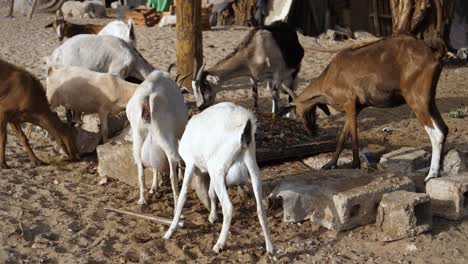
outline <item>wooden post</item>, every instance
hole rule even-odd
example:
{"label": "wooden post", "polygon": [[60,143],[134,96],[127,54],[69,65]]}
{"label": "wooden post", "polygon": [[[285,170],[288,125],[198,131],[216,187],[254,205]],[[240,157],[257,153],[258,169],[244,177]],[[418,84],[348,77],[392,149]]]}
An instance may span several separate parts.
{"label": "wooden post", "polygon": [[[193,66],[195,59],[197,62],[198,67],[201,67],[203,60],[202,32],[201,27],[201,0],[193,0],[189,1],[185,0],[176,0],[176,11],[177,49],[177,67],[178,73],[182,76],[194,71]],[[191,89],[191,76],[184,80],[182,86]]]}
{"label": "wooden post", "polygon": [[374,32],[376,36],[380,36],[381,35],[380,28],[379,18],[378,5],[377,0],[373,0],[372,2],[373,10],[373,20],[375,32]]}

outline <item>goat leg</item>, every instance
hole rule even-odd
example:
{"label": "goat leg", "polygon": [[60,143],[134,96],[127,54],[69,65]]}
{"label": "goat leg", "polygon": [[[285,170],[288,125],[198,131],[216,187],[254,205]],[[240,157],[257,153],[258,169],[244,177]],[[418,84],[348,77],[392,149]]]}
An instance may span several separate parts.
{"label": "goat leg", "polygon": [[7,138],[7,130],[6,132],[7,127],[7,123],[4,118],[2,119],[0,119],[0,165],[3,169],[7,169],[9,168],[7,164],[6,165],[5,152]]}
{"label": "goat leg", "polygon": [[209,191],[208,192],[210,200],[210,209],[209,222],[213,224],[215,223],[217,219],[216,204],[216,194],[214,188],[213,181],[210,181]]}
{"label": "goat leg", "polygon": [[349,122],[348,118],[347,118],[341,134],[339,139],[337,143],[337,147],[335,153],[334,153],[332,158],[329,162],[322,166],[322,170],[334,169],[337,167],[337,163],[340,155],[343,149],[345,141],[349,136]]}
{"label": "goat leg", "polygon": [[357,116],[356,111],[353,111],[346,117],[350,119],[350,130],[352,142],[352,145],[353,159],[351,167],[354,168],[360,168],[361,166],[359,155],[358,137],[357,126],[357,119],[356,121]]}
{"label": "goat leg", "polygon": [[163,238],[165,239],[169,239],[170,238],[177,227],[181,216],[183,207],[186,200],[186,197],[189,185],[190,185],[191,179],[194,173],[195,168],[195,164],[188,163],[187,165],[186,163],[186,168],[184,174],[184,178],[179,198],[177,204],[177,206],[175,206],[175,212],[174,217],[170,226]]}
{"label": "goat leg", "polygon": [[257,81],[252,78],[250,78],[250,80],[252,88],[252,92],[254,104],[254,109],[257,109],[258,107],[258,90]]}
{"label": "goat leg", "polygon": [[223,222],[221,231],[218,240],[213,248],[213,252],[214,251],[218,253],[224,249],[227,237],[230,227],[232,218],[233,206],[228,194],[227,189],[225,182],[225,172],[221,172],[209,171],[209,175],[213,175],[211,179],[213,182],[214,189],[219,200],[221,204],[223,216]]}
{"label": "goat leg", "polygon": [[100,125],[100,131],[103,143],[107,143],[108,141],[109,132],[108,129],[108,115],[109,113],[104,111],[99,113]]}
{"label": "goat leg", "polygon": [[159,174],[160,174],[158,170],[154,168],[152,169],[153,173],[153,178],[152,185],[149,192],[151,194],[153,194],[157,192],[159,185],[158,187]]}
{"label": "goat leg", "polygon": [[267,82],[267,85],[270,91],[271,91],[272,101],[272,118],[275,119],[276,115],[276,114],[278,111],[278,106],[280,98],[278,88],[277,82],[275,81],[274,80],[270,89],[270,82]]}
{"label": "goat leg", "polygon": [[11,126],[12,128],[23,145],[28,155],[30,160],[37,166],[45,165],[46,163],[40,160],[34,153],[31,148],[28,140],[26,136],[23,132],[19,124],[15,123],[11,123]]}

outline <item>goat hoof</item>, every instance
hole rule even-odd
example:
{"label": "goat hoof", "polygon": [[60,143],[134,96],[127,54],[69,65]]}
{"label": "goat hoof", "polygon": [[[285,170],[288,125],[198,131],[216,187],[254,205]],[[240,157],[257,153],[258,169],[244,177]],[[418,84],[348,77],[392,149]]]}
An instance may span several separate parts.
{"label": "goat hoof", "polygon": [[217,252],[215,253],[220,253],[220,251],[222,251],[224,247],[225,246],[217,244],[213,247],[213,251]]}
{"label": "goat hoof", "polygon": [[325,170],[336,169],[337,167],[336,163],[332,162],[330,162],[326,164],[321,167],[322,170]]}
{"label": "goat hoof", "polygon": [[10,167],[5,163],[3,163],[0,165],[2,169],[10,169]]}
{"label": "goat hoof", "polygon": [[147,203],[145,199],[142,198],[138,200],[138,204],[141,205],[146,205]]}
{"label": "goat hoof", "polygon": [[351,168],[354,169],[361,169],[361,164],[360,163],[356,163],[356,165],[354,162],[352,165],[351,163]]}
{"label": "goat hoof", "polygon": [[163,237],[163,238],[167,240],[171,238],[170,237],[172,236],[172,231],[168,230]]}
{"label": "goat hoof", "polygon": [[157,192],[157,188],[153,188],[155,189],[151,188],[149,192],[151,194],[155,194]]}
{"label": "goat hoof", "polygon": [[33,163],[37,166],[44,166],[48,164],[38,159],[36,160],[34,160]]}
{"label": "goat hoof", "polygon": [[214,224],[216,222],[217,218],[218,217],[210,215],[208,219],[211,224]]}
{"label": "goat hoof", "polygon": [[424,182],[425,180],[425,184],[426,183],[430,180],[434,178],[436,178],[439,176],[435,174],[430,174],[425,178]]}

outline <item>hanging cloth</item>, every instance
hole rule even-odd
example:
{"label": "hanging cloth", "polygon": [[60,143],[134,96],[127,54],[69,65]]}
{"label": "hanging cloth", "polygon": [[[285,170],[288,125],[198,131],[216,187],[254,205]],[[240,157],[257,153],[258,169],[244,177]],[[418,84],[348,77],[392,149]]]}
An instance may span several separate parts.
{"label": "hanging cloth", "polygon": [[148,0],[146,4],[148,7],[152,7],[156,9],[157,12],[165,12],[169,11],[169,6],[173,4],[174,1],[172,0]]}

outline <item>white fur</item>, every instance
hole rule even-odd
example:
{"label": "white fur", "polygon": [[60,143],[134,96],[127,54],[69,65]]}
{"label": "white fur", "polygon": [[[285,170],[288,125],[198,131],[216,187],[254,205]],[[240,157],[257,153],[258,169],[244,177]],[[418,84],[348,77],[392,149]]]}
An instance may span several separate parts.
{"label": "white fur", "polygon": [[[169,170],[172,187],[174,194],[174,206],[177,203],[178,195],[176,172],[177,167],[180,157],[177,151],[178,145],[178,141],[181,137],[188,120],[188,111],[181,92],[175,82],[169,78],[169,74],[154,70],[140,86],[128,103],[126,110],[127,117],[130,122],[132,131],[134,160],[138,167],[138,175],[140,191],[140,198],[138,202],[140,205],[146,203],[144,196],[144,167],[153,167],[153,184],[150,191],[155,191],[157,185],[156,170],[167,172]],[[149,124],[144,122],[142,118],[142,103],[146,97],[149,97],[151,120]]]}
{"label": "white fur", "polygon": [[438,177],[439,173],[441,158],[443,146],[444,139],[444,135],[442,131],[432,119],[433,128],[428,127],[426,126],[424,127],[430,138],[432,146],[432,154],[430,170],[426,178],[425,179],[426,182],[432,178]]}
{"label": "white fur", "polygon": [[82,34],[69,39],[56,49],[49,58],[50,64],[57,67],[64,66],[77,66],[85,68],[92,71],[108,73],[118,76],[124,79],[131,76],[140,80],[144,80],[155,68],[139,55],[136,49],[123,40],[117,37],[100,35]]}
{"label": "white fur", "polygon": [[[273,248],[267,226],[266,215],[262,202],[262,189],[259,169],[256,161],[254,136],[256,128],[256,120],[251,111],[231,103],[221,103],[208,108],[190,120],[180,141],[179,152],[186,165],[183,184],[172,224],[164,236],[168,240],[176,229],[186,198],[188,188],[195,169],[208,173],[210,177],[209,195],[211,202],[211,207],[209,220],[212,222],[216,220],[216,195],[221,203],[223,214],[223,226],[218,240],[213,250],[217,252],[224,248],[232,217],[232,205],[226,189],[229,184],[247,182],[249,173],[256,201],[259,220],[264,234],[267,252],[272,254]],[[253,140],[248,146],[243,146],[241,141],[244,130],[248,121],[252,124],[251,136]]]}
{"label": "white fur", "polygon": [[63,106],[78,113],[98,113],[101,126],[101,134],[104,142],[107,142],[108,136],[108,129],[107,120],[109,113],[116,114],[124,110],[128,101],[139,86],[125,81],[111,74],[94,72],[80,67],[66,66],[59,68],[55,68],[51,65],[48,65],[48,72],[46,81],[47,85],[47,98],[52,108]]}
{"label": "white fur", "polygon": [[61,10],[62,10],[65,17],[72,17],[83,18],[87,17],[92,18],[102,18],[106,17],[106,12],[105,8],[101,2],[97,1],[86,1],[82,2],[76,1],[68,1],[62,4]]}
{"label": "white fur", "polygon": [[97,34],[99,35],[103,35],[114,36],[122,39],[133,46],[136,47],[136,40],[131,36],[134,36],[133,32],[134,28],[133,25],[133,21],[130,19],[127,24],[120,20],[116,20],[109,23]]}
{"label": "white fur", "polygon": [[158,27],[175,26],[176,24],[176,16],[174,15],[167,15],[162,17],[158,24]]}

